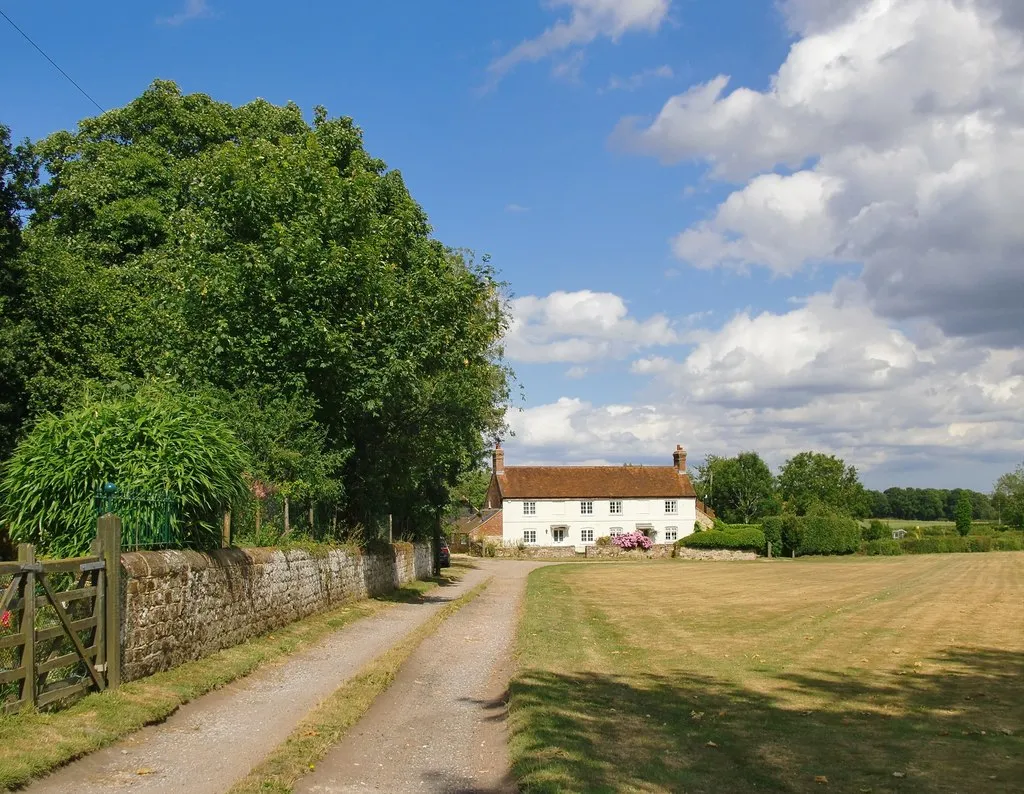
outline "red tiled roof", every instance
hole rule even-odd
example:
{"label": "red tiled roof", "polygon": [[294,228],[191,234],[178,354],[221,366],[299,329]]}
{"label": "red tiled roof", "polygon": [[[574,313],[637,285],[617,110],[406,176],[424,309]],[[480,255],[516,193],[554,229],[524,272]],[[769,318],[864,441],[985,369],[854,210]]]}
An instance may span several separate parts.
{"label": "red tiled roof", "polygon": [[502,511],[498,509],[487,509],[477,513],[461,517],[454,522],[454,532],[467,534],[474,538],[478,538],[482,536],[501,536],[503,529]]}
{"label": "red tiled roof", "polygon": [[673,466],[522,466],[504,468],[504,472],[497,477],[503,498],[631,498],[696,497],[695,492],[687,474],[679,474]]}

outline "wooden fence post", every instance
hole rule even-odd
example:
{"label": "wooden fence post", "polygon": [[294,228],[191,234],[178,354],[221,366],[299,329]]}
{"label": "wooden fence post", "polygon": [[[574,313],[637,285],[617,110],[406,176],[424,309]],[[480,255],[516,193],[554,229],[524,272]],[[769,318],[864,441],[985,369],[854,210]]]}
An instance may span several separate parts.
{"label": "wooden fence post", "polygon": [[772,545],[771,541],[767,541],[767,558],[771,560],[772,554]]}
{"label": "wooden fence post", "polygon": [[36,574],[34,569],[36,564],[34,545],[29,544],[18,544],[18,562],[27,569],[23,575],[22,613],[21,626],[24,643],[21,658],[21,664],[24,674],[21,684],[20,699],[25,706],[34,708],[36,703],[35,646]]}
{"label": "wooden fence post", "polygon": [[224,515],[223,520],[223,525],[221,545],[222,548],[229,548],[231,545],[231,512],[227,511]]}
{"label": "wooden fence post", "polygon": [[97,535],[100,541],[105,565],[106,601],[105,629],[107,674],[107,689],[116,689],[121,683],[121,598],[120,590],[121,572],[121,519],[116,515],[107,513],[99,517],[97,523]]}
{"label": "wooden fence post", "polygon": [[[96,572],[96,580],[97,590],[94,605],[94,614],[96,618],[96,624],[93,637],[93,643],[96,648],[96,656],[94,660],[94,668],[99,672],[106,674],[107,669],[106,658],[106,572],[103,568]],[[91,549],[93,555],[103,559],[103,544],[98,532],[97,536],[93,543]]]}

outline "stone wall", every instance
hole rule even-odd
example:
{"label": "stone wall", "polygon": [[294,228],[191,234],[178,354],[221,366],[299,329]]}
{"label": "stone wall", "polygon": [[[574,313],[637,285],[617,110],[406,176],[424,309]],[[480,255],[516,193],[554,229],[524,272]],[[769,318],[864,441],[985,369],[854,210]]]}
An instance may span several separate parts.
{"label": "stone wall", "polygon": [[654,544],[649,550],[624,550],[614,545],[602,546],[594,545],[586,547],[586,558],[651,559],[669,558],[673,556],[674,544]]}
{"label": "stone wall", "polygon": [[122,667],[124,681],[133,680],[213,653],[344,602],[384,594],[408,582],[429,577],[433,570],[430,544],[395,543],[389,551],[371,553],[337,549],[318,556],[301,550],[229,549],[206,554],[187,551],[136,552],[123,554]]}
{"label": "stone wall", "polygon": [[[494,545],[494,556],[501,558],[532,559],[574,559],[578,556],[573,546],[530,546],[520,547],[513,545]],[[482,549],[479,554],[484,554]]]}
{"label": "stone wall", "polygon": [[743,551],[723,549],[694,549],[683,547],[677,547],[677,556],[682,559],[699,560],[756,560],[760,556],[756,553],[751,551]]}

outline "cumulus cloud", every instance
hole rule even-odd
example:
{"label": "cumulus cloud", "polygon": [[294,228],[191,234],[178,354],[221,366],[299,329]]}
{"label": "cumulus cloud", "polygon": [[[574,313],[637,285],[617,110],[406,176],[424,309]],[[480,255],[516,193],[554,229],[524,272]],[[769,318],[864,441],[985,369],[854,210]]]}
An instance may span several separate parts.
{"label": "cumulus cloud", "polygon": [[720,76],[669,99],[651,124],[625,119],[614,135],[621,144],[671,162],[695,160],[708,162],[713,177],[742,183],[707,220],[682,231],[672,242],[676,255],[698,267],[764,267],[783,275],[824,263],[856,263],[862,266],[860,279],[873,309],[894,320],[929,319],[951,336],[970,337],[983,344],[1013,348],[1024,336],[1024,226],[1017,218],[1024,194],[1024,10],[1013,0],[789,0],[781,6],[797,39],[766,91],[730,86],[730,77]]}
{"label": "cumulus cloud", "polygon": [[574,292],[556,291],[544,297],[526,296],[512,301],[512,322],[505,339],[505,352],[512,361],[580,363],[603,359],[619,359],[643,348],[677,343],[680,339],[668,318],[659,314],[642,321],[630,317],[626,303],[619,295],[583,290]]}
{"label": "cumulus cloud", "polygon": [[922,341],[894,328],[857,301],[838,302],[830,295],[815,295],[788,313],[740,313],[718,331],[705,331],[692,352],[678,360],[654,356],[633,361],[632,372],[649,378],[653,399],[638,405],[603,405],[568,397],[508,417],[517,435],[513,442],[518,453],[536,460],[571,461],[592,457],[653,462],[681,441],[698,461],[707,453],[730,454],[756,448],[775,466],[802,449],[818,449],[837,453],[867,472],[885,472],[888,483],[905,481],[907,467],[994,462],[997,471],[1019,461],[1024,418],[1024,351],[990,350],[981,355],[962,340],[924,335]]}
{"label": "cumulus cloud", "polygon": [[599,38],[606,38],[615,41],[627,33],[637,31],[654,32],[667,20],[671,0],[551,0],[550,5],[557,8],[566,7],[570,16],[559,20],[536,37],[520,43],[509,52],[493,61],[487,68],[492,85],[521,63],[539,61],[557,53],[584,46]]}

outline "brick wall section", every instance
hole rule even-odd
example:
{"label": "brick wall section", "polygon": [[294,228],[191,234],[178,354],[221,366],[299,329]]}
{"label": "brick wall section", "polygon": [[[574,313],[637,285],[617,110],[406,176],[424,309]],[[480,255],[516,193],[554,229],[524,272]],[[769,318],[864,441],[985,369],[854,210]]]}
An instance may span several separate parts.
{"label": "brick wall section", "polygon": [[199,658],[348,601],[384,594],[410,581],[431,576],[432,560],[430,544],[396,543],[389,552],[362,553],[338,549],[317,556],[301,550],[231,549],[204,554],[186,551],[137,552],[122,555],[123,583],[122,671],[126,682]]}

